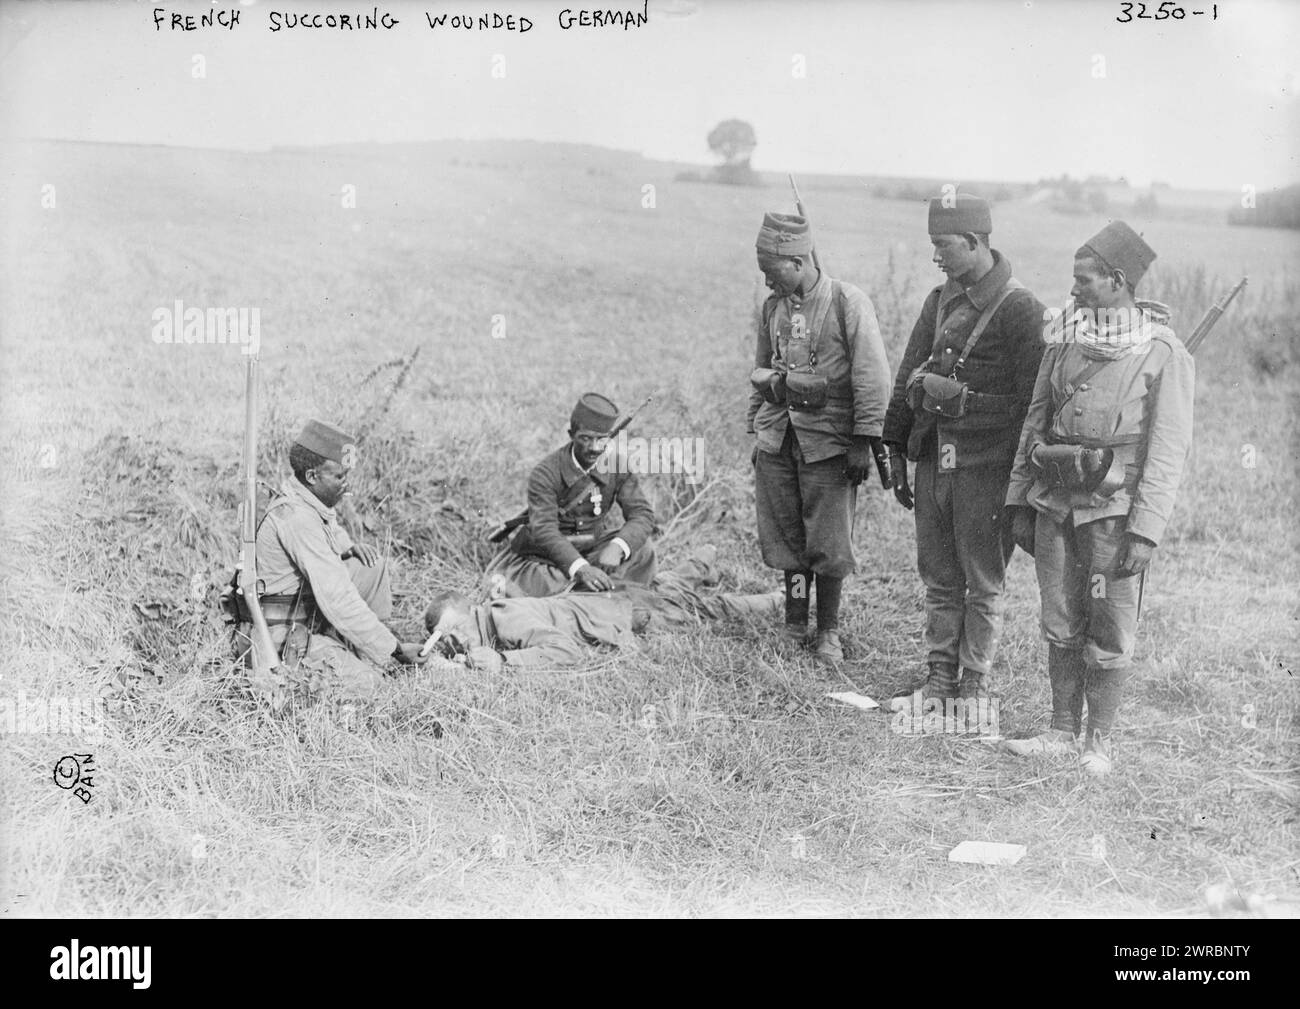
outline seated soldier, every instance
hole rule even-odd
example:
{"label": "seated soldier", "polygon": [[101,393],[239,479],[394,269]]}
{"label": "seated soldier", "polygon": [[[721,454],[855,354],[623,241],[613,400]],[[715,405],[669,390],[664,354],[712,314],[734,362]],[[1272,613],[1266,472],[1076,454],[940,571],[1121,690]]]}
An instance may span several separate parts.
{"label": "seated soldier", "polygon": [[574,665],[587,657],[586,645],[635,647],[635,635],[656,629],[697,625],[703,619],[748,616],[770,617],[781,610],[784,596],[780,591],[762,595],[702,594],[700,589],[717,584],[713,566],[717,548],[707,547],[685,563],[658,577],[652,589],[626,583],[607,593],[571,593],[541,598],[500,598],[476,607],[462,593],[448,592],[438,595],[426,611],[426,628],[437,635],[442,654],[464,653],[475,667],[492,669]]}
{"label": "seated soldier", "polygon": [[[570,442],[543,459],[530,474],[527,491],[528,521],[487,567],[484,587],[491,598],[552,596],[570,587],[590,591],[610,591],[616,582],[649,585],[655,574],[655,558],[650,539],[655,521],[653,510],[640,488],[637,478],[611,457],[603,457],[619,410],[605,397],[590,392],[582,397],[572,412],[569,430]],[[614,503],[620,507],[623,523],[616,526],[610,513]]]}
{"label": "seated soldier", "polygon": [[[257,531],[256,548],[261,604],[271,635],[285,668],[312,693],[323,691],[343,699],[368,699],[382,679],[382,668],[390,659],[403,664],[424,664],[420,643],[400,642],[383,622],[391,618],[391,599],[387,561],[373,547],[355,544],[338,522],[334,507],[346,493],[348,473],[355,459],[355,440],[335,426],[314,420],[307,423],[291,447],[289,457],[293,475],[270,502]],[[251,635],[246,613],[236,635],[237,646],[247,655]],[[274,667],[274,657],[260,657]]]}

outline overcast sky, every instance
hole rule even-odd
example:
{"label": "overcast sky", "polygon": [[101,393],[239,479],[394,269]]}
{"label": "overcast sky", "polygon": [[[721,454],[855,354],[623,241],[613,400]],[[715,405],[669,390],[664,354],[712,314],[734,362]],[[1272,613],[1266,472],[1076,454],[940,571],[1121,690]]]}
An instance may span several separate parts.
{"label": "overcast sky", "polygon": [[[1127,5],[1107,0],[992,0],[834,3],[827,0],[649,0],[649,24],[639,29],[560,27],[556,15],[576,0],[378,4],[401,23],[393,30],[270,29],[270,12],[367,14],[376,5],[364,2],[181,4],[146,2],[45,3],[3,0],[0,6],[0,135],[247,148],[292,144],[473,138],[564,140],[635,150],[655,158],[707,162],[705,135],[721,119],[736,117],[752,123],[760,141],[753,162],[760,169],[992,180],[1095,173],[1200,188],[1268,187],[1300,181],[1300,3],[1225,0],[1211,21],[1212,3],[1186,2],[1184,19],[1116,21]],[[428,29],[424,13],[520,13],[534,22],[530,32]],[[240,27],[186,32],[154,29],[154,7],[173,12],[240,9]],[[206,77],[193,77],[194,55],[203,56]]]}

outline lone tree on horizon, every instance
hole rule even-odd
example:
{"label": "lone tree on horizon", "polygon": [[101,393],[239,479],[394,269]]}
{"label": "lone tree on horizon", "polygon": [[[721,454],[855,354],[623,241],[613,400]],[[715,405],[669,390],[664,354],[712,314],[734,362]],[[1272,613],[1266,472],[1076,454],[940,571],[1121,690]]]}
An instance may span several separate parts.
{"label": "lone tree on horizon", "polygon": [[732,184],[756,184],[757,178],[750,165],[750,159],[758,141],[753,128],[748,122],[737,119],[729,119],[720,123],[708,134],[707,141],[710,150],[724,161],[713,173],[716,181]]}

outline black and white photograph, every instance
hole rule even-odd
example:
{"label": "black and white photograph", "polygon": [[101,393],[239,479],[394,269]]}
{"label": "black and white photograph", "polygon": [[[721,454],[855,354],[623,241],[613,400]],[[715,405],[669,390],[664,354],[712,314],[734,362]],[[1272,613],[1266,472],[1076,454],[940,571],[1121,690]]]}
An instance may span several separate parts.
{"label": "black and white photograph", "polygon": [[[1281,0],[1114,2],[1110,0],[653,0],[584,8],[559,0],[0,1],[0,919],[722,919],[1219,919],[1205,946],[1172,945],[1174,932],[1110,930],[1083,964],[1097,983],[1249,984],[1260,951],[1234,921],[1300,918],[1300,449],[1300,6]],[[144,989],[162,954],[73,931],[22,969],[51,983],[101,978]]]}

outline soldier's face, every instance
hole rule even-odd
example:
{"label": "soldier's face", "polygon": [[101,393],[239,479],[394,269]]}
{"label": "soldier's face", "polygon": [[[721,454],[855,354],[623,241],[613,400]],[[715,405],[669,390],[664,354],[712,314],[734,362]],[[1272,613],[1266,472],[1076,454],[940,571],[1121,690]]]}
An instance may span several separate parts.
{"label": "soldier's face", "polygon": [[593,465],[608,445],[609,439],[606,433],[583,430],[571,431],[575,457],[582,468],[587,468]]}
{"label": "soldier's face", "polygon": [[787,296],[797,291],[803,278],[802,261],[786,257],[774,256],[763,253],[757,256],[758,266],[765,279],[766,286],[781,298]]}
{"label": "soldier's face", "polygon": [[1071,292],[1077,306],[1084,309],[1095,310],[1113,307],[1119,303],[1125,289],[1123,284],[1117,283],[1114,277],[1100,269],[1096,261],[1090,258],[1075,259],[1073,271],[1073,286]]}
{"label": "soldier's face", "polygon": [[317,498],[327,507],[333,507],[341,500],[348,488],[349,469],[332,460],[327,460],[322,466],[308,472],[308,485]]}
{"label": "soldier's face", "polygon": [[972,242],[964,235],[935,235],[930,238],[934,249],[932,260],[945,275],[954,280],[959,281],[977,268],[977,245],[972,248]]}

